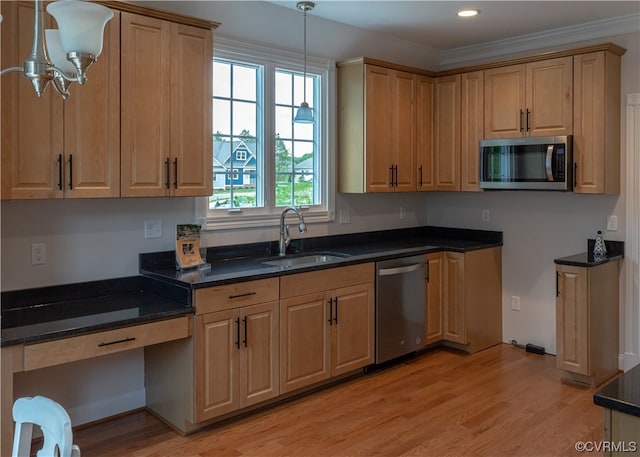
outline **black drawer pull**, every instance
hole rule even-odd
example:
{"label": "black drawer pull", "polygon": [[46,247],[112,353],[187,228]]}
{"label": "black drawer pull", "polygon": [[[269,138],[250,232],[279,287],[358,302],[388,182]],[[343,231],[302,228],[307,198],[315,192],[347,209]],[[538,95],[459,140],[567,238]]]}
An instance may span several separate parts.
{"label": "black drawer pull", "polygon": [[249,292],[247,293],[232,295],[228,296],[228,299],[233,299],[245,297],[249,296],[256,295],[256,292]]}
{"label": "black drawer pull", "polygon": [[102,342],[98,344],[98,347],[110,346],[111,345],[123,343],[133,341],[137,339],[134,337],[128,337],[123,339],[109,342]]}

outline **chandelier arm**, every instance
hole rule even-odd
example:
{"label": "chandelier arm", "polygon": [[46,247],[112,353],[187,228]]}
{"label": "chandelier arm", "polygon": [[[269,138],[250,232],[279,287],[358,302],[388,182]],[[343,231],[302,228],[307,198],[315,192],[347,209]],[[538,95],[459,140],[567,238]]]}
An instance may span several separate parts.
{"label": "chandelier arm", "polygon": [[56,66],[53,65],[46,68],[47,72],[53,72],[55,77],[59,77],[69,82],[79,82],[87,79],[79,75],[72,74],[68,74]]}
{"label": "chandelier arm", "polygon": [[16,66],[14,67],[9,67],[5,69],[0,71],[0,76],[12,72],[23,72],[25,68]]}
{"label": "chandelier arm", "polygon": [[61,96],[63,100],[66,100],[69,96],[70,95],[67,89],[68,86],[65,86],[64,81],[63,79],[62,82],[57,77],[52,80],[53,86],[57,93]]}

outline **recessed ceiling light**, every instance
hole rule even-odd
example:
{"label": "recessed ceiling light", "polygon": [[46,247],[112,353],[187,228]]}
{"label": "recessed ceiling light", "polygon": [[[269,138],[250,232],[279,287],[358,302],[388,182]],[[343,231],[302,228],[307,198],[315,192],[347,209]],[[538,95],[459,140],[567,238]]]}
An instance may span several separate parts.
{"label": "recessed ceiling light", "polygon": [[458,11],[457,15],[461,17],[472,17],[477,16],[480,12],[479,10],[471,9],[464,9],[466,10],[462,10]]}

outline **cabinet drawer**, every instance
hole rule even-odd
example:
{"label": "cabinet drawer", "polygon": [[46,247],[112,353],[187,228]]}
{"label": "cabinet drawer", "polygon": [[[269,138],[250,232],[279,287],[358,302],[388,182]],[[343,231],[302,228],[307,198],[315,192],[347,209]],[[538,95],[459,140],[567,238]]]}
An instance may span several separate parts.
{"label": "cabinet drawer", "polygon": [[182,317],[95,333],[24,346],[24,370],[26,371],[99,356],[160,343],[190,336],[190,316]]}
{"label": "cabinet drawer", "polygon": [[286,298],[345,287],[361,284],[375,282],[375,268],[373,263],[362,264],[322,270],[284,276],[280,278],[280,298]]}
{"label": "cabinet drawer", "polygon": [[277,301],[279,297],[279,283],[278,278],[269,278],[269,279],[250,281],[198,289],[195,292],[195,304],[196,314],[200,314],[218,311],[273,301]]}

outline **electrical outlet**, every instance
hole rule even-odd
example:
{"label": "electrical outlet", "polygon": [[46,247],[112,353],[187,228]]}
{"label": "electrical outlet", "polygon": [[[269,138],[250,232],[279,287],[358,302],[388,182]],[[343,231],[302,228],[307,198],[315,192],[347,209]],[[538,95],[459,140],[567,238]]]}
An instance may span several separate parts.
{"label": "electrical outlet", "polygon": [[617,231],[618,229],[618,224],[617,217],[616,215],[612,215],[607,218],[607,231]]}
{"label": "electrical outlet", "polygon": [[518,296],[512,296],[511,299],[511,309],[515,311],[520,311],[520,297]]}
{"label": "electrical outlet", "polygon": [[339,210],[339,223],[342,224],[349,224],[350,222],[350,210]]}
{"label": "electrical outlet", "polygon": [[490,220],[490,213],[489,209],[482,209],[482,221],[485,222],[489,222]]}
{"label": "electrical outlet", "polygon": [[35,243],[31,245],[31,261],[32,265],[41,265],[46,263],[46,247],[44,243]]}

